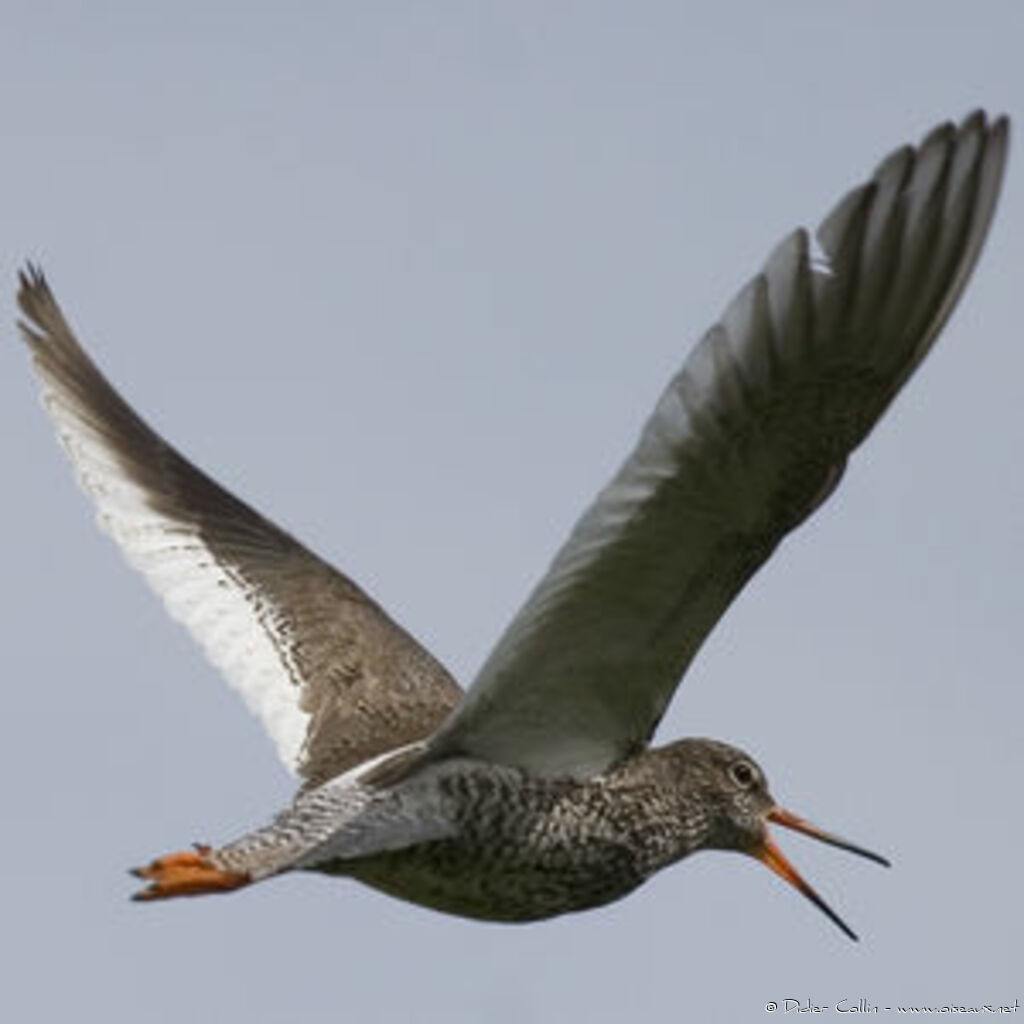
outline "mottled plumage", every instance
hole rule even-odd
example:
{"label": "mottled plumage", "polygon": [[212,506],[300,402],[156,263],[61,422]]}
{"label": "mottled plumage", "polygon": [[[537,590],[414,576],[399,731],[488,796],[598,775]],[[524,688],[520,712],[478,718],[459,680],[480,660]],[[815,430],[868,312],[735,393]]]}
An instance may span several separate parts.
{"label": "mottled plumage", "polygon": [[25,272],[19,298],[47,409],[104,526],[262,719],[285,761],[304,781],[296,801],[267,826],[223,847],[161,857],[137,873],[151,881],[140,899],[228,890],[296,868],[346,875],[413,902],[472,917],[522,922],[589,907],[623,896],[659,869],[699,849],[733,849],[759,857],[848,930],[791,867],[767,835],[773,821],[880,861],[877,856],[816,829],[773,803],[761,770],[744,753],[712,740],[685,740],[652,750],[647,745],[689,663],[725,609],[785,536],[824,502],[843,476],[847,460],[930,349],[975,265],[998,198],[1009,125],[978,112],[888,156],[869,181],[847,194],[812,236],[802,228],[786,238],[690,354],[654,409],[636,448],[581,520],[464,695],[445,670],[355,584],[203,474],[153,432],[106,381],[75,338],[39,271]]}
{"label": "mottled plumage", "polygon": [[[447,912],[489,920],[527,921],[594,906],[622,897],[660,869],[705,846],[741,850],[760,837],[761,815],[773,807],[761,772],[745,754],[720,742],[690,739],[641,753],[599,777],[583,781],[537,777],[514,767],[458,758],[438,761],[385,788],[359,786],[348,779],[303,795],[268,827],[208,855],[217,867],[259,879],[285,868],[306,868],[353,877],[391,894]],[[731,775],[736,764],[749,767],[749,785],[741,785]]]}

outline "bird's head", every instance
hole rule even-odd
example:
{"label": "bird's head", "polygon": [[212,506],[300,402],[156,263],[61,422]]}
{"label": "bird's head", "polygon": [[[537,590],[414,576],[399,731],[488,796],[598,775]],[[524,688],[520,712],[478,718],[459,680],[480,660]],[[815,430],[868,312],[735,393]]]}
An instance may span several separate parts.
{"label": "bird's head", "polygon": [[831,919],[850,939],[858,937],[801,876],[774,842],[769,832],[770,822],[786,827],[886,866],[890,863],[878,854],[822,830],[780,806],[770,794],[764,772],[753,758],[737,748],[712,740],[688,738],[661,749],[673,766],[691,814],[696,807],[699,818],[692,823],[699,838],[694,848],[734,850],[755,857],[804,895]]}

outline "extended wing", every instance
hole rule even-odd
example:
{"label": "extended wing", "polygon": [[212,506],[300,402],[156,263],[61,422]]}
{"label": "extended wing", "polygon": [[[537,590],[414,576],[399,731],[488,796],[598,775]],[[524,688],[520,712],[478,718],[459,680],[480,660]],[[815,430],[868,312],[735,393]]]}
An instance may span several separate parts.
{"label": "extended wing", "polygon": [[99,522],[162,597],[171,614],[185,624],[267,728],[285,764],[313,786],[381,752],[429,735],[461,697],[461,691],[443,668],[355,584],[194,467],[144,423],[101,374],[76,339],[41,274],[31,267],[21,278],[19,304],[28,322],[20,324],[43,384],[43,401],[73,462],[80,483],[97,504]]}
{"label": "extended wing", "polygon": [[784,537],[823,502],[839,481],[850,452],[860,444],[935,340],[977,260],[997,199],[1008,139],[1006,118],[991,123],[978,111],[957,127],[942,124],[916,148],[904,147],[883,160],[871,180],[847,194],[816,231],[818,258],[804,229],[786,238],[689,356],[655,408],[632,455],[581,520],[480,671],[463,702],[432,744],[433,756],[459,752],[521,766],[541,774],[592,775],[647,743],[691,659],[729,604]]}

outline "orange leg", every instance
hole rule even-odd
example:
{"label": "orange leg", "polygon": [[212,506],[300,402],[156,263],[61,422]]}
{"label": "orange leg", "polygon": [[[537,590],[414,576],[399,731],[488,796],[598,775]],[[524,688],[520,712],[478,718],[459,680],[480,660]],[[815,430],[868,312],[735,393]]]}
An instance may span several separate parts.
{"label": "orange leg", "polygon": [[133,869],[131,873],[137,877],[150,881],[149,886],[133,895],[132,899],[145,901],[183,896],[190,896],[229,891],[248,884],[251,880],[248,874],[222,870],[209,862],[210,847],[197,845],[194,851],[172,853],[154,860],[146,867]]}

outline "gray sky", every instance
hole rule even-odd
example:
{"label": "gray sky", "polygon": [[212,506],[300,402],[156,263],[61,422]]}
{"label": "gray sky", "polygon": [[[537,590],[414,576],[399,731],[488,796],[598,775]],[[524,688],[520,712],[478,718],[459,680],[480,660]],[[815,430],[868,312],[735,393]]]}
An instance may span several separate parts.
{"label": "gray sky", "polygon": [[226,898],[134,906],[124,868],[197,839],[223,841],[262,821],[289,798],[292,786],[260,728],[97,529],[41,414],[13,322],[13,274],[23,257],[39,259],[83,339],[134,405],[202,466],[352,575],[467,682],[583,507],[621,459],[669,375],[785,231],[816,220],[888,150],[978,105],[1024,117],[1024,10],[1019,3],[621,3],[69,4],[7,1],[0,6],[0,121],[4,132],[0,442],[7,479],[2,614],[7,652],[0,772],[5,828],[0,850],[0,1000],[6,1020],[136,1022],[761,1020],[768,999],[969,1005],[1021,999],[1022,902],[1020,581],[1024,576],[1020,311],[1024,160],[1013,152],[1000,211],[979,269],[936,351],[853,463],[841,491],[747,589],[695,663],[658,736],[713,735],[749,748],[767,769],[776,796],[798,812],[893,857],[891,872],[790,835],[780,837],[795,862],[863,937],[857,946],[753,860],[716,854],[685,861],[618,905],[536,926],[490,926],[446,918],[335,880],[296,875]]}

